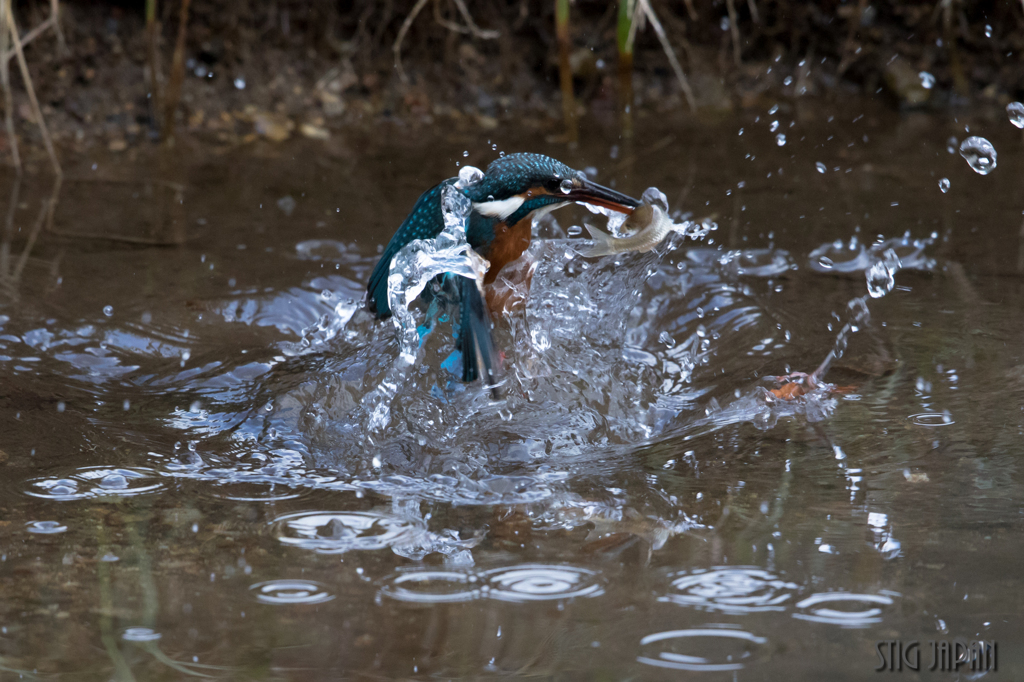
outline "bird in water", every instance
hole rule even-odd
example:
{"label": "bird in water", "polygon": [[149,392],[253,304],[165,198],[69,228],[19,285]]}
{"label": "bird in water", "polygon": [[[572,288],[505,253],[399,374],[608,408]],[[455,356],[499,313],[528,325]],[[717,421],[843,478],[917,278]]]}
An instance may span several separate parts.
{"label": "bird in water", "polygon": [[[474,251],[489,262],[483,285],[492,284],[503,268],[520,257],[530,244],[534,219],[570,203],[585,203],[628,215],[641,204],[637,200],[587,179],[586,175],[548,156],[531,153],[505,155],[493,161],[478,181],[462,187],[457,178],[449,178],[423,193],[388,244],[371,275],[367,286],[369,310],[382,320],[392,315],[386,291],[392,260],[412,240],[437,238],[445,227],[442,203],[445,186],[454,186],[471,201],[466,232],[467,242]],[[463,382],[471,382],[479,378],[492,385],[497,382],[497,362],[492,337],[492,324],[487,302],[476,280],[461,275],[444,275],[441,284],[459,303],[460,319],[455,345],[461,354]],[[431,295],[429,286],[423,295]]]}

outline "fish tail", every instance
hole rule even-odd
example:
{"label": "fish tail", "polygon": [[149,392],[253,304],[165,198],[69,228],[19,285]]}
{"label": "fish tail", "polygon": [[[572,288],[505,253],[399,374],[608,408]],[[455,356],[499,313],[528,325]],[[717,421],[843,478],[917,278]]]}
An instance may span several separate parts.
{"label": "fish tail", "polygon": [[594,244],[580,251],[584,257],[596,257],[610,255],[616,252],[614,246],[614,239],[609,234],[590,224],[584,223],[584,225],[589,232],[594,242]]}
{"label": "fish tail", "polygon": [[492,338],[492,325],[486,303],[474,279],[466,277],[459,277],[459,286],[461,302],[461,314],[459,334],[456,344],[462,355],[462,380],[468,383],[482,378],[486,384],[494,386],[498,381],[497,357]]}

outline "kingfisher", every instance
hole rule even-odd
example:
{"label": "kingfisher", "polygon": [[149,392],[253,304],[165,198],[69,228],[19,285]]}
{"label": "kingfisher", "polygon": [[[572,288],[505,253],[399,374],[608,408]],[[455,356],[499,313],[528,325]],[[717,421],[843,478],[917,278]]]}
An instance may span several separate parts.
{"label": "kingfisher", "polygon": [[[369,279],[367,287],[367,308],[381,320],[392,315],[387,296],[387,281],[393,260],[402,248],[414,240],[435,239],[443,230],[442,194],[446,187],[453,186],[471,201],[465,238],[471,248],[490,263],[482,282],[484,286],[492,284],[505,266],[519,258],[531,243],[533,220],[569,203],[584,203],[629,215],[641,204],[638,200],[591,181],[584,174],[551,157],[534,153],[515,153],[496,158],[477,181],[464,186],[455,177],[445,180],[423,193],[384,250]],[[455,347],[461,354],[463,382],[471,382],[481,378],[491,385],[497,383],[497,366],[490,313],[483,291],[475,279],[459,275],[444,275],[439,278],[459,303],[460,315]],[[421,296],[429,294],[429,286]]]}

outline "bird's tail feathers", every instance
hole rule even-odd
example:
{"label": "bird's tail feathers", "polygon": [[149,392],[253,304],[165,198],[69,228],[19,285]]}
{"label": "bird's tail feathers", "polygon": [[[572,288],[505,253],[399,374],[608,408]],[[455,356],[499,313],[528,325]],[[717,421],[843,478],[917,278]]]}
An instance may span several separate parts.
{"label": "bird's tail feathers", "polygon": [[471,382],[481,378],[487,385],[495,386],[499,378],[498,360],[492,337],[492,324],[486,303],[475,279],[459,276],[459,284],[461,303],[461,314],[459,336],[457,345],[462,355],[463,382]]}

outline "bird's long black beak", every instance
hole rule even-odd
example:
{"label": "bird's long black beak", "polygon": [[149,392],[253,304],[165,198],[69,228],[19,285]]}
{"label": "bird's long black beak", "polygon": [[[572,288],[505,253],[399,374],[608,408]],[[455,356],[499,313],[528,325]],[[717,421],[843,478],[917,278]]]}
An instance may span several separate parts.
{"label": "bird's long black beak", "polygon": [[588,180],[583,180],[580,185],[574,188],[567,194],[567,198],[572,201],[581,202],[603,207],[620,213],[631,214],[635,208],[641,205],[639,201],[626,195]]}

